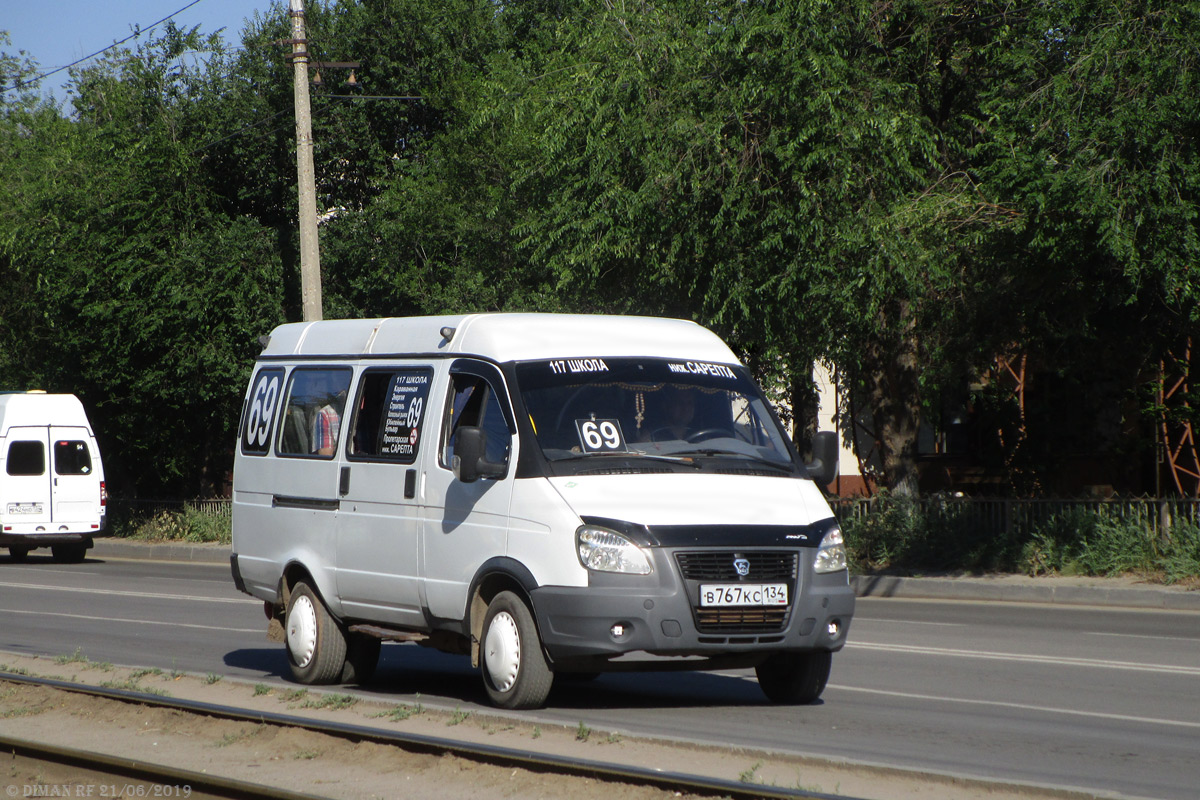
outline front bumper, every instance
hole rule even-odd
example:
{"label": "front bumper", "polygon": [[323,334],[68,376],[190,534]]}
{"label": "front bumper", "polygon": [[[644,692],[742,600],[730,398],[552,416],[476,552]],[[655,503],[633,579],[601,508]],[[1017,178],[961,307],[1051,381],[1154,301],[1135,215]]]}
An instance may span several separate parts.
{"label": "front bumper", "polygon": [[719,618],[699,608],[699,585],[705,581],[685,578],[678,568],[674,550],[655,548],[655,571],[648,576],[593,573],[589,588],[543,586],[530,594],[544,647],[555,665],[610,660],[633,654],[660,657],[742,658],[752,662],[755,656],[787,651],[837,651],[844,645],[856,601],[845,571],[822,575],[812,573],[813,548],[798,548],[797,569],[790,586],[790,605],[769,620],[761,611],[732,609],[730,616]]}

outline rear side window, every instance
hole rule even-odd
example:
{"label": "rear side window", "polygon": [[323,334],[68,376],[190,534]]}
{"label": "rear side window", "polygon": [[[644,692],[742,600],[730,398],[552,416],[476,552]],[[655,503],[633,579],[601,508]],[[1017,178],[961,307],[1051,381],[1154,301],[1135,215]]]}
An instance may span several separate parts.
{"label": "rear side window", "polygon": [[433,371],[429,368],[397,369],[369,370],[364,374],[358,391],[349,447],[350,457],[410,464],[416,460]]}
{"label": "rear side window", "polygon": [[291,372],[277,452],[287,455],[319,456],[330,458],[335,454],[342,434],[341,422],[352,373],[349,368],[297,368]]}
{"label": "rear side window", "polygon": [[92,462],[86,442],[70,440],[61,440],[54,443],[54,465],[55,473],[59,475],[87,475],[92,473]]}
{"label": "rear side window", "polygon": [[271,433],[283,389],[284,369],[273,367],[261,369],[255,377],[243,411],[241,446],[244,453],[255,455],[266,455],[269,450]]}
{"label": "rear side window", "polygon": [[7,474],[14,476],[35,476],[45,474],[46,469],[45,456],[45,447],[41,441],[16,441],[11,443],[8,451],[6,465]]}

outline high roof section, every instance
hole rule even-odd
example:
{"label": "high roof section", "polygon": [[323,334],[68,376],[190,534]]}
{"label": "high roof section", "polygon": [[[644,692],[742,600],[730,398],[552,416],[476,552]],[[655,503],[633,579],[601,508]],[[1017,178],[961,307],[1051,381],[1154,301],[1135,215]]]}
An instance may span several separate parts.
{"label": "high roof section", "polygon": [[738,364],[737,358],[717,335],[690,321],[648,317],[621,316],[499,313],[452,316],[320,321],[282,325],[274,330],[262,356],[378,356],[412,354],[473,354],[500,362],[564,358],[633,356],[675,358],[715,363]]}

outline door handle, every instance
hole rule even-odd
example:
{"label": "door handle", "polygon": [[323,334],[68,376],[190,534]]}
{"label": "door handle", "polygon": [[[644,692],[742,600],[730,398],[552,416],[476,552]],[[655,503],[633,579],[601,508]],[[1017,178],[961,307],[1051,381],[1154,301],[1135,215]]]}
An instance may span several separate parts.
{"label": "door handle", "polygon": [[339,493],[343,496],[349,493],[350,485],[350,466],[342,466],[341,468],[339,486]]}

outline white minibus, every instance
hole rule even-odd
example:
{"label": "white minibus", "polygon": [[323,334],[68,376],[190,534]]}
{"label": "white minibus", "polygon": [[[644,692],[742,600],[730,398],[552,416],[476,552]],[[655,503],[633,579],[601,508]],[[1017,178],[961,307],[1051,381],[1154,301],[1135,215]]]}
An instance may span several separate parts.
{"label": "white minibus", "polygon": [[12,560],[23,561],[32,549],[49,547],[56,562],[82,562],[95,537],[104,534],[107,500],[103,468],[96,439],[80,399],[73,395],[32,391],[0,393],[0,546],[7,546]]}
{"label": "white minibus", "polygon": [[282,325],[272,332],[251,374],[239,429],[233,483],[233,578],[238,589],[263,600],[271,638],[284,642],[294,678],[303,683],[364,682],[374,673],[382,642],[412,642],[471,657],[493,704],[514,709],[543,705],[556,674],[658,669],[754,669],[767,698],[782,703],[812,703],[825,688],[833,653],[843,647],[854,610],[841,531],[821,489],[836,472],[836,439],[819,434],[814,463],[803,463],[763,394],[733,352],[715,334],[692,322],[659,318],[542,314],[479,314],[459,316],[325,321]]}

